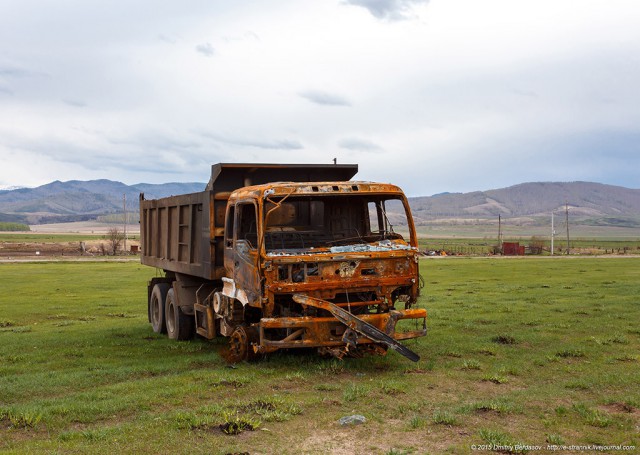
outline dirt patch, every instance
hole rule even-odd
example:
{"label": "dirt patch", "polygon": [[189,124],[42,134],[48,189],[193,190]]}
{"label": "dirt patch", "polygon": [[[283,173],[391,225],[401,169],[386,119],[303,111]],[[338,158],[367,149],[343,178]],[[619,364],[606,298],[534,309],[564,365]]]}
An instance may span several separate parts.
{"label": "dirt patch", "polygon": [[290,393],[295,391],[300,390],[301,386],[297,384],[291,383],[285,383],[283,384],[275,384],[271,386],[271,389],[276,392],[281,391],[285,393]]}
{"label": "dirt patch", "polygon": [[322,401],[323,404],[331,406],[341,406],[342,404],[342,402],[338,400],[332,399],[323,398]]}
{"label": "dirt patch", "polygon": [[331,453],[337,455],[350,455],[364,453],[358,450],[358,446],[360,442],[359,438],[355,433],[345,432],[323,431],[317,431],[305,440],[304,446],[308,453]]}
{"label": "dirt patch", "polygon": [[212,387],[228,387],[232,388],[236,390],[240,388],[246,387],[246,383],[236,380],[221,380],[211,384]]}
{"label": "dirt patch", "polygon": [[[106,234],[115,225],[110,223],[103,223],[95,221],[78,221],[80,222],[57,223],[30,225],[31,233],[46,233],[50,234],[69,233],[96,234]],[[127,224],[127,233],[130,235],[139,235],[139,228],[136,222],[135,224]]]}
{"label": "dirt patch", "polygon": [[6,257],[9,256],[62,256],[66,255],[70,256],[83,254],[80,248],[79,242],[48,243],[28,242],[22,242],[18,243],[10,242],[0,242],[0,256]]}
{"label": "dirt patch", "polygon": [[616,402],[617,403],[612,403],[605,405],[599,406],[599,410],[600,409],[607,412],[616,413],[633,414],[640,415],[640,410],[626,403]]}
{"label": "dirt patch", "polygon": [[415,368],[413,369],[409,369],[405,370],[405,374],[428,374],[429,372],[430,371],[423,369],[419,368]]}
{"label": "dirt patch", "polygon": [[[0,242],[0,258],[7,258],[11,257],[20,258],[31,257],[35,258],[44,257],[98,257],[105,256],[108,248],[107,240],[93,240],[89,241],[84,241],[84,250],[80,242]],[[127,241],[127,247],[137,245],[139,248],[139,243],[134,241]]]}
{"label": "dirt patch", "polygon": [[[326,453],[342,455],[364,455],[394,453],[445,453],[448,448],[457,443],[463,437],[458,434],[462,429],[453,427],[446,428],[440,426],[436,428],[428,427],[414,431],[407,430],[403,421],[391,419],[381,424],[371,420],[364,424],[354,427],[340,427],[336,422],[335,426],[330,424],[321,428],[315,427],[312,433],[305,438],[289,439],[288,446],[293,454],[297,450],[301,453],[307,454]],[[307,432],[302,429],[297,435]]]}

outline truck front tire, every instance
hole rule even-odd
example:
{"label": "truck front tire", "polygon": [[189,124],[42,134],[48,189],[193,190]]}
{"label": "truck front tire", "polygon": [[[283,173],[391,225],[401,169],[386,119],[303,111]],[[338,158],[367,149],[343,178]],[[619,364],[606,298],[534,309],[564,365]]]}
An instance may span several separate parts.
{"label": "truck front tire", "polygon": [[194,333],[194,316],[187,315],[183,313],[177,303],[173,289],[169,289],[166,299],[165,306],[166,327],[168,338],[176,340],[187,340],[192,338]]}
{"label": "truck front tire", "polygon": [[257,327],[248,327],[244,325],[238,325],[231,334],[229,341],[229,351],[226,359],[231,363],[236,363],[247,360],[253,360],[259,357],[255,352],[252,345],[258,343],[259,339],[259,332]]}
{"label": "truck front tire", "polygon": [[155,333],[166,333],[165,312],[165,300],[170,287],[169,283],[157,283],[153,288],[150,298],[149,305],[150,322]]}

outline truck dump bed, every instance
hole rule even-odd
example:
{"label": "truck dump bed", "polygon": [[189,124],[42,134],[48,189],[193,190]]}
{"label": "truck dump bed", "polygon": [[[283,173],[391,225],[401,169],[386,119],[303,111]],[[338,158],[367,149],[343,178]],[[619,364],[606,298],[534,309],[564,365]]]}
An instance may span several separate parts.
{"label": "truck dump bed", "polygon": [[358,166],[353,164],[338,165],[311,164],[255,164],[251,163],[237,164],[220,163],[212,166],[210,180],[203,192],[174,196],[152,200],[145,200],[142,192],[140,196],[141,263],[167,271],[184,274],[211,280],[219,280],[224,276],[223,257],[223,245],[226,204],[231,192],[242,187],[277,182],[299,182],[348,181],[358,172]]}

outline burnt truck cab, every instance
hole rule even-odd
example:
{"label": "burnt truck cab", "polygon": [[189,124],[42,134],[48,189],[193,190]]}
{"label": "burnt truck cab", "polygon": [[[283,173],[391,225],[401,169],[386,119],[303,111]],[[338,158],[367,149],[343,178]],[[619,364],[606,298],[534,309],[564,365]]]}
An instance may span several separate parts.
{"label": "burnt truck cab", "polygon": [[[210,181],[202,192],[152,199],[140,195],[141,262],[165,273],[150,280],[147,287],[149,321],[154,331],[178,340],[188,339],[197,334],[209,340],[222,335],[230,339],[229,360],[237,361],[284,348],[316,348],[321,352],[339,357],[360,355],[365,352],[383,353],[392,348],[415,362],[419,357],[398,341],[426,335],[426,309],[415,308],[420,289],[419,256],[415,228],[406,196],[394,185],[349,180],[357,173],[358,165],[220,163],[212,166]],[[397,322],[411,319],[415,324]]]}
{"label": "burnt truck cab", "polygon": [[[389,345],[368,337],[356,326],[362,321],[397,341],[426,335],[426,310],[413,308],[420,293],[419,256],[415,229],[406,197],[396,185],[349,181],[344,182],[281,182],[245,187],[232,192],[229,197],[225,219],[223,296],[236,303],[236,321],[221,319],[222,331],[230,335],[237,348],[246,343],[253,352],[269,352],[284,348],[313,347],[335,356],[354,355],[367,351],[384,352]],[[421,321],[412,331],[396,331],[396,322],[405,319]],[[356,317],[345,323],[336,313],[336,307]],[[239,325],[242,333],[234,333]]]}

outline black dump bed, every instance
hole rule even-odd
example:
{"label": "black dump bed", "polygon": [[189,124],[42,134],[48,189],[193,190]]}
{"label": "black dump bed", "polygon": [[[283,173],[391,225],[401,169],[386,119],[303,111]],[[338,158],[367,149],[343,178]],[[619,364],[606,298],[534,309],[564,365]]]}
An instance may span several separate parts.
{"label": "black dump bed", "polygon": [[168,197],[154,200],[145,200],[142,193],[140,198],[141,263],[164,270],[212,280],[220,279],[224,276],[223,257],[223,245],[226,205],[231,192],[241,187],[276,182],[299,182],[348,181],[358,172],[358,166],[354,164],[289,164],[219,163],[212,166],[210,180],[203,192]]}

